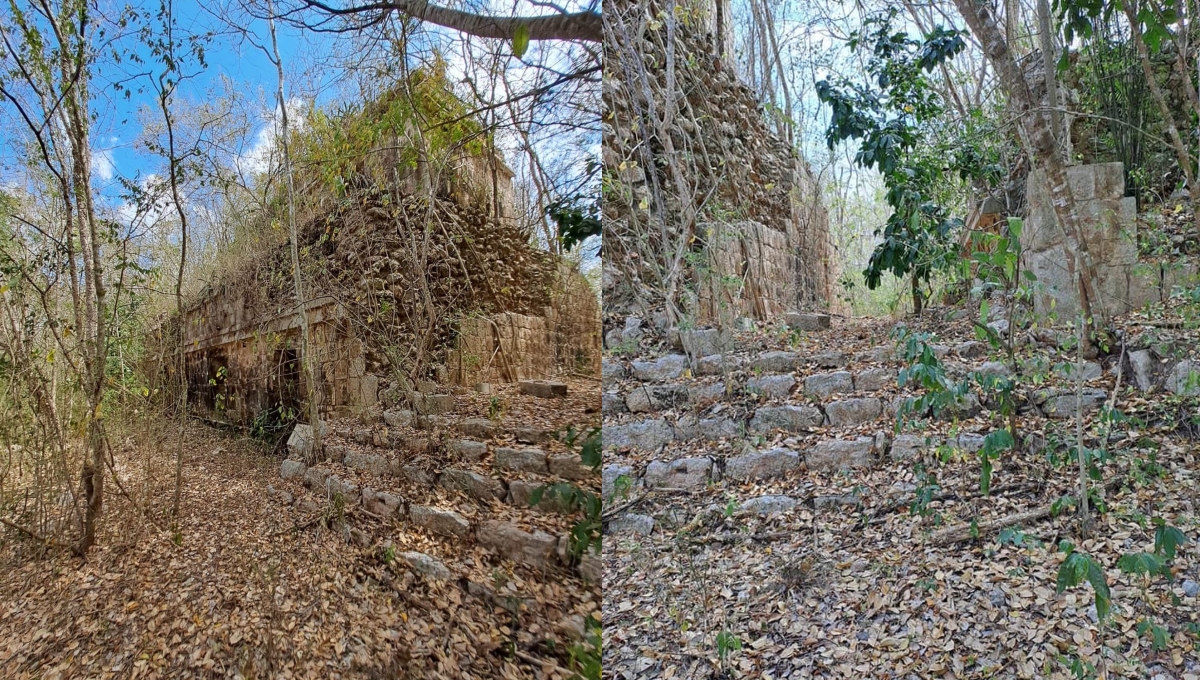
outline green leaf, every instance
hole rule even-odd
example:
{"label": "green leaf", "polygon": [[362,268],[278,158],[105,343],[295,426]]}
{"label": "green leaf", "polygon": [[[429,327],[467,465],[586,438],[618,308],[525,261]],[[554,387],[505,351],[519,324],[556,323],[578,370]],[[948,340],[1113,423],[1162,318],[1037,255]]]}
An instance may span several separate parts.
{"label": "green leaf", "polygon": [[1168,560],[1174,559],[1176,552],[1178,546],[1187,542],[1186,536],[1179,529],[1165,524],[1163,520],[1156,518],[1154,521],[1157,526],[1155,532],[1155,553]]}
{"label": "green leaf", "polygon": [[526,53],[529,43],[529,28],[525,25],[519,25],[515,31],[513,38],[513,53],[519,60]]}
{"label": "green leaf", "polygon": [[1136,553],[1125,553],[1118,561],[1118,566],[1124,573],[1131,574],[1149,575],[1159,572],[1163,565],[1160,559],[1155,555],[1143,552]]}

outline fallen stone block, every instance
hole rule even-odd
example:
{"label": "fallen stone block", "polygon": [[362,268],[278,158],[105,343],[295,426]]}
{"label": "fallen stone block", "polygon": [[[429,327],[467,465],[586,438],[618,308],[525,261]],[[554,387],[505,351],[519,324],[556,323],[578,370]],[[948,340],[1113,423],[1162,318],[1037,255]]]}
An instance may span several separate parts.
{"label": "fallen stone block", "polygon": [[300,478],[304,476],[307,469],[307,467],[303,462],[295,460],[287,459],[282,462],[280,474],[281,478],[288,479]]}
{"label": "fallen stone block", "polygon": [[527,532],[511,524],[494,520],[489,520],[480,526],[477,536],[477,541],[482,547],[493,550],[502,556],[515,562],[537,569],[545,569],[554,565],[557,539],[549,534],[538,530]]}
{"label": "fallen stone block", "polygon": [[519,383],[520,393],[541,398],[557,398],[567,396],[567,385],[561,382],[545,380],[524,380]]}
{"label": "fallen stone block", "polygon": [[447,443],[447,447],[450,452],[472,462],[477,462],[483,459],[487,455],[488,447],[487,443],[470,440],[461,439],[457,440],[451,440]]}
{"label": "fallen stone block", "polygon": [[543,450],[532,448],[519,448],[499,447],[495,449],[494,464],[498,469],[522,472],[529,472],[544,473],[548,471],[546,454]]}
{"label": "fallen stone block", "polygon": [[874,440],[870,437],[860,437],[853,440],[826,440],[815,445],[805,452],[805,461],[810,469],[828,471],[868,466],[871,461]]}
{"label": "fallen stone block", "polygon": [[474,498],[485,501],[504,498],[506,494],[505,488],[500,481],[472,471],[453,469],[443,470],[439,478],[439,485],[447,489],[461,491]]}
{"label": "fallen stone block", "polygon": [[813,313],[806,313],[790,312],[785,315],[785,320],[789,327],[795,330],[806,332],[812,332],[829,329],[831,326],[831,318],[829,314]]}
{"label": "fallen stone block", "polygon": [[654,461],[648,464],[643,480],[646,487],[693,488],[705,486],[711,478],[713,466],[712,460],[706,457],[696,457],[676,460],[670,462]]}
{"label": "fallen stone block", "polygon": [[800,460],[799,453],[781,447],[767,451],[760,451],[729,458],[725,460],[724,476],[729,479],[740,481],[778,477],[783,475],[799,466]]}
{"label": "fallen stone block", "polygon": [[753,433],[762,434],[778,429],[791,433],[804,432],[823,425],[824,421],[824,416],[818,408],[809,406],[783,405],[785,406],[764,406],[757,409],[749,422],[749,430]]}
{"label": "fallen stone block", "polygon": [[444,563],[428,555],[417,552],[403,552],[395,555],[396,560],[414,571],[434,580],[447,580],[451,577],[451,573]]}
{"label": "fallen stone block", "polygon": [[409,508],[409,517],[414,525],[436,534],[458,538],[468,538],[471,533],[471,524],[457,512],[431,507],[414,505]]}

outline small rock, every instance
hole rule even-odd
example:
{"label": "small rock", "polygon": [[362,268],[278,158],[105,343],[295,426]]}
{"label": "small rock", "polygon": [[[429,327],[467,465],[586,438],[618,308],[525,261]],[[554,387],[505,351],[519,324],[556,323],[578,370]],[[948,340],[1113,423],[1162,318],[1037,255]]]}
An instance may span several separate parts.
{"label": "small rock", "polygon": [[276,489],[271,485],[267,485],[268,498],[270,498],[286,505],[290,505],[295,501],[293,496],[289,491]]}
{"label": "small rock", "polygon": [[663,381],[679,379],[688,368],[689,364],[686,355],[666,355],[652,362],[639,361],[631,363],[636,379],[644,381]]}
{"label": "small rock", "polygon": [[713,464],[711,459],[704,457],[694,457],[667,462],[653,461],[647,467],[644,478],[645,485],[650,488],[658,487],[681,488],[694,488],[706,486],[711,477]]}
{"label": "small rock", "polygon": [[1082,375],[1083,382],[1094,380],[1102,376],[1103,370],[1099,363],[1092,361],[1085,361],[1080,374],[1079,364],[1075,362],[1066,363],[1060,366],[1058,371],[1059,375],[1072,381],[1078,380],[1078,375]]}
{"label": "small rock", "polygon": [[487,443],[463,439],[458,440],[450,440],[447,444],[447,448],[452,454],[456,454],[469,461],[473,462],[477,462],[483,459],[487,455],[488,447]]}
{"label": "small rock", "polygon": [[520,393],[541,398],[558,398],[567,396],[567,385],[561,382],[545,380],[525,380],[519,382]]}
{"label": "small rock", "polygon": [[1007,602],[1007,595],[999,586],[993,586],[988,593],[988,598],[993,607],[1002,608],[1006,606]]}
{"label": "small rock", "polygon": [[307,468],[303,462],[295,460],[287,459],[282,462],[280,476],[284,479],[300,478],[304,476]]}
{"label": "small rock", "polygon": [[430,507],[413,505],[409,510],[409,517],[413,524],[436,534],[459,538],[466,538],[470,536],[471,530],[470,523],[457,512]]}
{"label": "small rock", "polygon": [[402,552],[395,555],[397,560],[416,572],[435,580],[447,580],[451,577],[451,573],[444,563],[428,555],[417,552]]}
{"label": "small rock", "polygon": [[749,369],[763,374],[791,372],[795,370],[799,364],[799,355],[794,352],[782,351],[769,351],[761,354],[751,361]]}
{"label": "small rock", "polygon": [[631,489],[636,481],[636,476],[632,467],[624,465],[617,465],[611,464],[603,466],[602,475],[602,492],[603,500],[607,503],[612,499],[617,492],[617,483],[618,479],[622,479],[628,480]]}
{"label": "small rock", "polygon": [[1154,364],[1154,360],[1149,350],[1138,350],[1129,353],[1129,358],[1130,364],[1134,377],[1134,382],[1140,391],[1149,391],[1154,385],[1152,374]]}
{"label": "small rock", "polygon": [[490,420],[482,418],[472,418],[461,421],[458,425],[458,428],[465,436],[480,439],[488,439],[495,435],[498,428],[496,424]]}
{"label": "small rock", "polygon": [[1183,592],[1186,597],[1197,597],[1200,593],[1200,583],[1189,579],[1183,581],[1181,585]]}
{"label": "small rock", "polygon": [[812,332],[829,329],[831,325],[831,318],[829,314],[811,313],[800,313],[790,312],[785,315],[786,323],[793,329],[806,332]]}
{"label": "small rock", "polygon": [[821,401],[825,400],[834,394],[845,393],[850,393],[854,391],[854,383],[852,374],[846,370],[836,372],[812,375],[805,378],[804,389],[805,396]]}
{"label": "small rock", "polygon": [[767,451],[756,452],[728,458],[725,463],[725,477],[739,481],[743,481],[783,476],[786,472],[798,468],[800,460],[798,453],[782,448],[778,448]]}
{"label": "small rock", "polygon": [[764,396],[768,398],[784,398],[788,396],[796,383],[795,378],[791,374],[769,375],[747,379],[746,388],[747,392],[754,395]]}
{"label": "small rock", "polygon": [[363,505],[367,511],[379,516],[387,518],[403,514],[403,502],[401,498],[386,492],[377,492],[369,488],[364,487],[362,491]]}
{"label": "small rock", "polygon": [[505,447],[499,447],[495,449],[494,464],[496,468],[504,470],[544,473],[548,470],[547,465],[547,458],[545,452],[539,449],[531,448],[525,448],[521,449]]}
{"label": "small rock", "polygon": [[768,495],[750,499],[742,503],[740,507],[740,511],[761,515],[769,515],[790,512],[798,506],[799,501],[791,497],[782,495]]}
{"label": "small rock", "polygon": [[1184,396],[1195,396],[1200,395],[1200,363],[1188,360],[1184,360],[1176,364],[1167,376],[1164,382],[1165,389],[1174,394]]}
{"label": "small rock", "polygon": [[602,362],[602,380],[603,384],[606,388],[611,386],[615,383],[625,379],[627,376],[626,368],[620,363],[603,357]]}
{"label": "small rock", "polygon": [[618,392],[614,391],[602,392],[602,415],[618,415],[622,413],[628,412],[626,401]]}
{"label": "small rock", "polygon": [[990,361],[984,363],[977,368],[976,373],[986,376],[989,375],[1001,377],[1009,377],[1013,374],[1011,368],[1005,363],[998,361]]}
{"label": "small rock", "polygon": [[474,391],[482,395],[492,395],[494,391],[493,386],[489,383],[485,382],[476,383],[473,387]]}
{"label": "small rock", "polygon": [[966,341],[955,346],[954,350],[957,355],[964,359],[972,359],[981,358],[987,355],[989,351],[989,346],[983,342],[975,341]]}
{"label": "small rock", "polygon": [[632,513],[625,513],[608,522],[606,535],[613,534],[649,535],[654,530],[655,520],[650,516]]}

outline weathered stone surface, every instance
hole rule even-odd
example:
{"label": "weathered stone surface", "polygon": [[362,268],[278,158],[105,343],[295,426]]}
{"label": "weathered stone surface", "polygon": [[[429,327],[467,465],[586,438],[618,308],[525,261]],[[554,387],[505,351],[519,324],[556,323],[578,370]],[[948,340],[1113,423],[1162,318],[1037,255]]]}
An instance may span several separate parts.
{"label": "weathered stone surface", "polygon": [[806,332],[810,332],[829,329],[831,324],[831,318],[829,314],[811,313],[796,313],[792,312],[785,315],[786,323],[793,329]]}
{"label": "weathered stone surface", "polygon": [[643,381],[660,381],[675,380],[681,377],[689,365],[686,355],[666,355],[652,362],[638,361],[632,363],[633,372],[636,378]]}
{"label": "weathered stone surface", "polygon": [[511,429],[514,437],[519,443],[533,444],[537,444],[549,441],[553,438],[554,431],[545,427],[529,426],[517,426]]}
{"label": "weathered stone surface", "polygon": [[854,385],[852,373],[845,371],[811,375],[805,379],[804,388],[805,396],[822,401],[835,394],[842,393],[850,393],[854,391]]}
{"label": "weathered stone surface", "polygon": [[1138,350],[1129,353],[1129,360],[1133,375],[1133,381],[1141,391],[1149,391],[1154,385],[1153,371],[1155,362],[1150,350]]}
{"label": "weathered stone surface", "polygon": [[334,475],[330,475],[326,481],[326,491],[331,498],[335,498],[340,495],[344,500],[347,505],[353,505],[358,503],[360,499],[360,492],[358,484],[350,480],[343,479]]}
{"label": "weathered stone surface", "polygon": [[791,497],[782,495],[767,495],[749,499],[740,505],[740,511],[761,515],[769,515],[790,512],[799,505],[799,501]]}
{"label": "weathered stone surface", "polygon": [[692,415],[687,415],[678,420],[675,430],[675,437],[680,440],[703,439],[717,439],[725,437],[735,437],[741,434],[741,424],[727,417],[705,418],[698,418]]}
{"label": "weathered stone surface", "polygon": [[895,436],[891,444],[890,457],[894,460],[902,461],[917,458],[923,450],[938,447],[939,439],[913,434],[901,434]]}
{"label": "weathered stone surface", "polygon": [[482,418],[472,418],[461,421],[458,425],[458,428],[465,436],[480,439],[488,439],[494,436],[498,428],[496,424],[490,420]]}
{"label": "weathered stone surface", "polygon": [[848,362],[848,358],[844,353],[835,351],[817,353],[811,358],[820,368],[843,368]]}
{"label": "weathered stone surface", "polygon": [[[313,430],[311,424],[297,424],[290,435],[287,443],[287,447],[289,451],[289,457],[296,460],[309,460],[313,452]],[[328,435],[328,427],[322,423],[321,433],[323,437]]]}
{"label": "weathered stone surface", "polygon": [[324,468],[315,467],[311,467],[304,473],[303,482],[305,486],[315,491],[324,491],[326,486],[326,482],[329,476],[329,470]]}
{"label": "weathered stone surface", "polygon": [[455,469],[447,469],[442,471],[439,480],[439,485],[447,489],[462,491],[472,497],[480,500],[503,499],[506,495],[506,491],[502,483],[498,480],[470,471]]}
{"label": "weathered stone surface", "polygon": [[565,479],[579,481],[594,478],[595,474],[591,468],[582,463],[581,455],[573,453],[552,455],[548,457],[548,465],[550,474],[559,476]]}
{"label": "weathered stone surface", "polygon": [[540,511],[553,512],[564,514],[572,512],[569,506],[560,495],[551,495],[545,492],[539,504],[533,507],[532,502],[533,495],[536,489],[547,486],[547,484],[517,479],[510,482],[508,489],[508,502],[515,507],[525,509],[533,508]]}
{"label": "weathered stone surface", "polygon": [[602,561],[598,555],[589,552],[582,557],[577,567],[577,570],[582,578],[591,583],[600,583],[603,575],[603,565]]}
{"label": "weathered stone surface", "polygon": [[504,470],[544,473],[547,471],[547,458],[544,451],[534,448],[520,448],[499,447],[495,449],[494,462],[496,468]]}
{"label": "weathered stone surface", "polygon": [[771,373],[782,373],[794,371],[800,363],[800,358],[797,353],[788,351],[767,351],[752,359],[749,366],[750,370],[764,374]]}
{"label": "weathered stone surface", "polygon": [[655,527],[655,521],[653,517],[634,513],[625,513],[611,520],[607,525],[606,535],[611,534],[650,535]]}
{"label": "weathered stone surface", "polygon": [[855,354],[855,361],[882,363],[892,361],[896,358],[895,348],[890,346],[881,346]]}
{"label": "weathered stone surface", "polygon": [[602,415],[617,415],[623,413],[628,412],[626,401],[619,392],[611,391],[602,393]]}
{"label": "weathered stone surface", "polygon": [[447,447],[450,452],[459,456],[466,460],[473,462],[477,462],[483,459],[487,454],[488,448],[487,443],[463,439],[451,440],[447,443]]}
{"label": "weathered stone surface", "polygon": [[833,470],[866,466],[870,464],[873,446],[873,437],[860,437],[854,440],[826,440],[815,445],[805,452],[805,461],[810,469],[819,470]]}
{"label": "weathered stone surface", "polygon": [[455,399],[453,395],[445,394],[428,394],[417,392],[412,395],[414,408],[419,415],[443,415],[454,410],[455,404]]}
{"label": "weathered stone surface", "polygon": [[1077,411],[1077,405],[1081,405],[1082,411],[1086,413],[1097,408],[1108,397],[1104,390],[1096,388],[1084,388],[1082,401],[1078,400],[1074,390],[1044,390],[1035,394],[1035,401],[1040,404],[1043,412],[1049,418],[1064,418],[1073,417]]}
{"label": "weathered stone surface", "polygon": [[977,396],[973,393],[969,392],[959,397],[953,402],[947,405],[942,406],[935,415],[939,418],[945,420],[961,420],[971,418],[979,414],[982,410],[982,406]]}
{"label": "weathered stone surface", "polygon": [[824,422],[824,416],[818,408],[807,406],[786,405],[782,406],[764,406],[757,409],[749,422],[749,430],[754,433],[765,433],[778,428],[788,432],[802,432],[821,426]]}
{"label": "weathered stone surface", "polygon": [[323,445],[326,460],[331,462],[342,463],[345,456],[350,450],[347,446],[330,442]]}
{"label": "weathered stone surface", "polygon": [[955,346],[954,350],[957,355],[964,359],[975,359],[987,356],[990,347],[985,343],[978,341],[965,341]]}
{"label": "weathered stone surface", "polygon": [[854,507],[861,504],[861,497],[854,492],[849,494],[825,495],[819,495],[814,498],[814,506],[818,509],[826,509],[842,507]]}
{"label": "weathered stone surface", "polygon": [[543,531],[526,532],[511,524],[494,520],[489,520],[480,526],[477,536],[477,541],[482,547],[493,550],[502,556],[524,565],[539,569],[549,568],[554,562],[557,539]]}
{"label": "weathered stone surface", "polygon": [[854,380],[854,385],[857,390],[870,392],[891,388],[897,386],[897,371],[889,368],[871,368],[858,373]]}
{"label": "weathered stone surface", "polygon": [[548,380],[524,380],[519,382],[520,393],[541,398],[555,398],[566,397],[568,389],[566,384],[561,382]]}
{"label": "weathered stone surface", "polygon": [[689,356],[697,359],[719,353],[723,349],[726,339],[721,332],[716,329],[698,329],[698,330],[679,331],[680,340],[684,350]]}
{"label": "weathered stone surface", "polygon": [[719,354],[715,354],[710,356],[702,357],[697,361],[696,374],[701,376],[710,375],[720,375],[741,369],[743,361],[737,357]]}
{"label": "weathered stone surface", "polygon": [[414,505],[409,508],[409,518],[414,525],[436,534],[459,538],[468,538],[471,533],[471,524],[457,512],[431,507]]}
{"label": "weathered stone surface", "polygon": [[285,490],[275,489],[272,485],[268,484],[267,489],[268,498],[289,506],[294,502],[294,498],[292,494]]}
{"label": "weathered stone surface", "polygon": [[388,459],[380,455],[349,452],[344,455],[344,463],[347,467],[370,475],[381,476],[389,473],[391,465]]}
{"label": "weathered stone surface", "polygon": [[601,363],[602,371],[602,383],[607,388],[624,379],[628,376],[625,366],[619,362],[608,358],[604,358]]}
{"label": "weathered stone surface", "polygon": [[1008,377],[1012,375],[1012,371],[1010,367],[1003,362],[997,361],[990,361],[982,363],[976,370],[976,373],[986,376]]}
{"label": "weathered stone surface", "polygon": [[742,481],[775,477],[781,476],[798,467],[800,462],[799,453],[781,447],[767,451],[761,451],[732,457],[725,460],[725,477],[733,480]]}
{"label": "weathered stone surface", "polygon": [[687,398],[686,402],[697,407],[702,407],[724,399],[726,396],[726,386],[724,382],[715,382],[717,383],[699,384],[693,384],[688,387]]}
{"label": "weathered stone surface", "polygon": [[1080,373],[1079,365],[1075,362],[1067,363],[1059,366],[1058,372],[1060,376],[1073,381],[1077,380],[1080,374],[1085,382],[1097,379],[1103,375],[1103,370],[1099,363],[1092,361],[1085,361]]}
{"label": "weathered stone surface", "polygon": [[368,445],[372,444],[374,439],[372,428],[355,428],[352,432],[352,439],[357,443],[361,445]]}
{"label": "weathered stone surface", "polygon": [[602,497],[605,502],[609,501],[617,491],[617,480],[623,477],[629,480],[630,488],[636,481],[636,477],[633,468],[629,466],[612,464],[603,466],[602,473]]}
{"label": "weathered stone surface", "polygon": [[642,385],[632,389],[626,399],[626,404],[629,411],[634,413],[658,411],[688,405],[689,395],[687,386],[671,384],[672,385]]}
{"label": "weathered stone surface", "polygon": [[613,425],[605,425],[603,441],[605,448],[630,448],[648,451],[652,451],[674,440],[674,433],[671,427],[662,419],[651,419],[647,420]]}
{"label": "weathered stone surface", "polygon": [[303,477],[308,467],[303,462],[289,459],[282,461],[280,475],[284,479],[290,479]]}
{"label": "weathered stone surface", "polygon": [[431,474],[423,468],[415,465],[398,465],[395,474],[400,477],[412,483],[424,486],[432,486],[436,480],[435,476]]}
{"label": "weathered stone surface", "polygon": [[954,448],[962,452],[969,453],[976,453],[983,447],[984,435],[976,433],[960,433],[952,438],[947,442]]}
{"label": "weathered stone surface", "polygon": [[882,414],[882,402],[876,398],[853,398],[830,403],[826,405],[825,412],[831,427],[840,427],[855,426],[878,419]]}
{"label": "weathered stone surface", "polygon": [[781,374],[748,378],[745,390],[750,394],[770,398],[786,398],[796,383],[795,377],[790,374]]}
{"label": "weathered stone surface", "polygon": [[364,486],[362,493],[363,505],[367,511],[382,517],[388,518],[403,515],[403,502],[401,498],[386,492],[378,492]]}
{"label": "weathered stone surface", "polygon": [[646,487],[694,488],[705,486],[711,478],[713,466],[712,460],[705,457],[696,457],[675,460],[670,462],[653,461],[647,467],[643,480]]}
{"label": "weathered stone surface", "polygon": [[448,580],[451,576],[450,570],[440,561],[428,555],[418,552],[402,552],[395,555],[396,560],[414,571],[435,580]]}
{"label": "weathered stone surface", "polygon": [[1185,360],[1176,364],[1167,375],[1164,381],[1164,388],[1171,393],[1184,396],[1193,396],[1200,395],[1200,362]]}

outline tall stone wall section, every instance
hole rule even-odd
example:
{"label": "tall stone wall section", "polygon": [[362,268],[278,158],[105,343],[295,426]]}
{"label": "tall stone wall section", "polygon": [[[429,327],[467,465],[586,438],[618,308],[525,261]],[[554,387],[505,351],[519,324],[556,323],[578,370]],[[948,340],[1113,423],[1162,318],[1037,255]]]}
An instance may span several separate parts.
{"label": "tall stone wall section", "polygon": [[[1081,215],[1087,245],[1096,273],[1094,310],[1113,316],[1141,308],[1147,304],[1165,300],[1176,286],[1185,285],[1195,274],[1195,267],[1139,259],[1137,240],[1138,225],[1136,199],[1126,196],[1123,165],[1115,162],[1072,166],[1067,168],[1067,177]],[[1043,172],[1036,170],[1030,173],[1026,190],[1028,213],[1022,235],[1023,267],[1034,274],[1034,311],[1041,316],[1057,315],[1060,319],[1073,317],[1079,310],[1077,289],[1067,270],[1069,252],[1065,244],[1065,235],[1055,216]]]}
{"label": "tall stone wall section", "polygon": [[[790,310],[827,307],[833,296],[832,245],[820,188],[807,163],[771,129],[756,94],[739,79],[728,60],[719,58],[721,37],[713,34],[712,0],[679,3],[671,78],[666,69],[664,7],[650,1],[647,12],[633,9],[613,15],[606,38],[605,108],[603,154],[608,190],[605,194],[605,310],[618,312],[649,303],[654,266],[667,270],[682,238],[689,252],[685,302],[704,324],[728,314],[767,319]],[[670,79],[679,95],[673,105],[678,110],[671,125],[654,127],[652,111],[662,118]],[[683,224],[686,200],[701,208],[695,224]],[[671,172],[683,172],[687,197],[678,196],[679,177]],[[666,159],[667,136],[678,157]],[[639,66],[628,65],[634,54],[644,55]],[[647,262],[647,250],[654,251],[653,262]],[[742,284],[732,284],[730,278],[745,278]]]}

